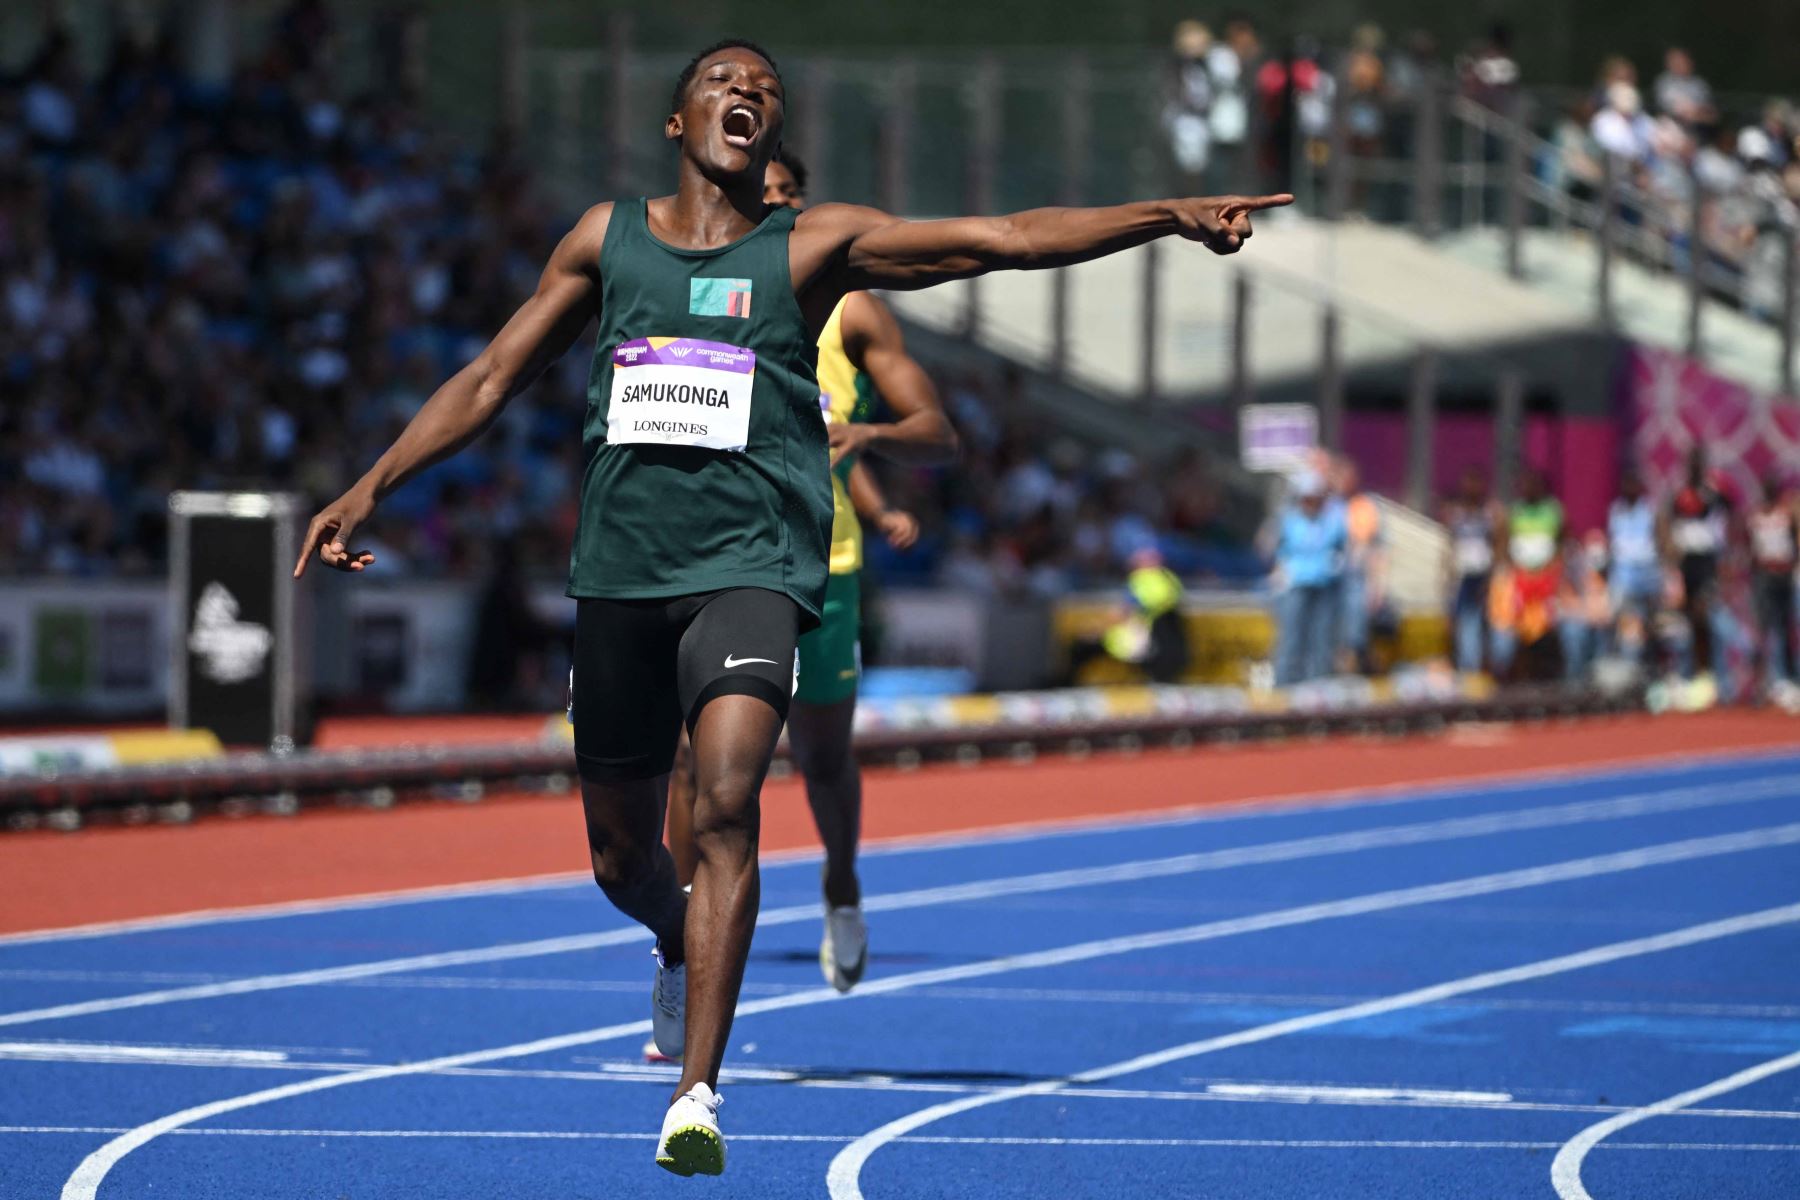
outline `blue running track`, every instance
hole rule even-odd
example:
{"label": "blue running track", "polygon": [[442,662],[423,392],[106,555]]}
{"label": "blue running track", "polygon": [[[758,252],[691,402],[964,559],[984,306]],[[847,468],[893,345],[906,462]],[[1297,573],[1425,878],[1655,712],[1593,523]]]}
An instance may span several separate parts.
{"label": "blue running track", "polygon": [[1232,809],[1205,816],[877,849],[864,860],[873,953],[865,986],[841,999],[818,976],[817,862],[790,858],[766,867],[764,911],[722,1087],[730,1166],[723,1180],[680,1180],[653,1166],[653,1141],[674,1073],[643,1064],[650,971],[649,944],[590,888],[559,881],[75,935],[0,938],[0,1198],[543,1197],[1056,1197],[1641,1199],[1800,1198],[1800,757],[1763,757],[1409,792],[1309,808]]}

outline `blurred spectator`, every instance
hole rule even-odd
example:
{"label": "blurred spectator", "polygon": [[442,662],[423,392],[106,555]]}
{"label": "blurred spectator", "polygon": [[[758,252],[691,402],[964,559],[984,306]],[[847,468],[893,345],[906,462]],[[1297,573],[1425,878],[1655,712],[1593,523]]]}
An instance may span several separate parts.
{"label": "blurred spectator", "polygon": [[1252,186],[1245,156],[1250,130],[1250,78],[1263,56],[1254,24],[1247,16],[1233,15],[1226,20],[1223,39],[1214,44],[1205,59],[1214,95],[1209,115],[1212,148],[1214,190],[1233,190]]}
{"label": "blurred spectator", "polygon": [[1520,68],[1512,53],[1510,27],[1496,23],[1489,31],[1487,37],[1462,64],[1461,74],[1463,93],[1477,103],[1498,113],[1507,114],[1513,111],[1521,77]]}
{"label": "blurred spectator", "polygon": [[1333,504],[1342,508],[1346,537],[1340,586],[1341,622],[1338,648],[1341,670],[1366,673],[1373,669],[1369,654],[1372,629],[1376,616],[1385,607],[1386,549],[1381,510],[1374,497],[1361,488],[1358,467],[1345,457],[1331,464]]}
{"label": "blurred spectator", "polygon": [[1102,655],[1139,669],[1155,684],[1179,683],[1190,664],[1190,648],[1181,604],[1184,588],[1178,576],[1166,567],[1157,551],[1148,548],[1135,553],[1125,583],[1125,599],[1113,621],[1098,641],[1079,642],[1072,648],[1068,683],[1079,683],[1084,665]]}
{"label": "blurred spectator", "polygon": [[1605,644],[1611,625],[1611,611],[1606,576],[1608,552],[1606,534],[1594,529],[1582,539],[1567,538],[1563,559],[1557,604],[1557,621],[1562,660],[1562,680],[1572,685],[1581,683]]}
{"label": "blurred spectator", "polygon": [[1621,475],[1618,495],[1609,508],[1607,529],[1610,603],[1615,619],[1614,651],[1643,666],[1655,633],[1665,591],[1664,568],[1659,543],[1659,513],[1636,472],[1628,470]]}
{"label": "blurred spectator", "polygon": [[1693,57],[1684,48],[1672,47],[1665,53],[1664,70],[1653,85],[1657,111],[1689,127],[1711,124],[1717,117],[1710,85],[1696,73]]}
{"label": "blurred spectator", "polygon": [[1380,53],[1382,38],[1380,30],[1373,26],[1364,26],[1358,33],[1357,41],[1345,59],[1343,70],[1345,93],[1345,115],[1350,151],[1357,156],[1374,157],[1381,152],[1387,116],[1388,96],[1385,70]]}
{"label": "blurred spectator", "polygon": [[1270,582],[1275,596],[1276,634],[1275,683],[1284,687],[1330,674],[1341,620],[1339,589],[1348,535],[1342,505],[1330,503],[1328,481],[1316,470],[1304,469],[1290,479],[1291,498],[1276,517],[1268,541],[1275,568]]}
{"label": "blurred spectator", "polygon": [[1259,168],[1264,179],[1276,190],[1291,189],[1297,147],[1311,154],[1329,133],[1334,80],[1319,64],[1317,41],[1305,36],[1292,39],[1285,54],[1266,58],[1257,71],[1255,83],[1262,135],[1259,151]]}
{"label": "blurred spectator", "polygon": [[1604,167],[1599,146],[1591,131],[1597,110],[1591,102],[1583,101],[1574,104],[1561,113],[1555,124],[1551,140],[1556,152],[1541,168],[1547,177],[1546,182],[1580,201],[1591,201],[1599,194],[1604,180]]}
{"label": "blurred spectator", "polygon": [[1681,581],[1682,609],[1690,628],[1695,654],[1685,673],[1694,678],[1695,671],[1711,673],[1715,682],[1725,677],[1723,624],[1724,616],[1720,595],[1720,569],[1731,535],[1731,503],[1706,468],[1705,451],[1697,446],[1690,454],[1686,480],[1670,499],[1665,518],[1667,537]]}
{"label": "blurred spectator", "polygon": [[1163,118],[1176,177],[1173,184],[1185,194],[1200,190],[1209,164],[1212,138],[1211,113],[1216,94],[1211,65],[1213,42],[1211,30],[1199,20],[1187,19],[1177,23],[1173,37],[1173,52]]}
{"label": "blurred spectator", "polygon": [[1772,474],[1762,481],[1760,501],[1746,517],[1752,567],[1751,584],[1754,615],[1758,634],[1758,652],[1761,680],[1766,696],[1788,708],[1794,707],[1800,675],[1796,661],[1796,565],[1800,561],[1795,500]]}
{"label": "blurred spectator", "polygon": [[1487,634],[1487,604],[1495,557],[1495,545],[1505,517],[1503,508],[1490,497],[1486,477],[1479,469],[1471,467],[1463,472],[1456,492],[1443,506],[1442,519],[1450,536],[1449,604],[1454,663],[1459,672],[1479,671],[1484,663]]}
{"label": "blurred spectator", "polygon": [[1642,110],[1641,98],[1636,86],[1620,80],[1607,86],[1603,105],[1594,116],[1590,128],[1594,140],[1602,151],[1634,164],[1640,164],[1649,159],[1651,151],[1652,123]]}
{"label": "blurred spectator", "polygon": [[1505,564],[1494,576],[1489,613],[1492,630],[1492,661],[1495,675],[1541,680],[1550,676],[1543,652],[1554,645],[1549,636],[1555,626],[1556,598],[1561,586],[1560,554],[1565,526],[1562,504],[1549,494],[1543,471],[1527,469],[1521,476],[1520,495],[1508,512]]}

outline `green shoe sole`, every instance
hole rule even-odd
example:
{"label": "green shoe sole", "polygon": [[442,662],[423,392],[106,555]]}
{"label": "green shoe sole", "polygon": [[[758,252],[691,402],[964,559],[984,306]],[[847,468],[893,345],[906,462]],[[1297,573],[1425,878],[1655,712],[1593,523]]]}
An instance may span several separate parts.
{"label": "green shoe sole", "polygon": [[670,1134],[656,1158],[658,1165],[675,1174],[686,1177],[698,1174],[714,1176],[721,1175],[724,1169],[724,1142],[717,1133],[702,1126],[694,1125],[678,1129]]}

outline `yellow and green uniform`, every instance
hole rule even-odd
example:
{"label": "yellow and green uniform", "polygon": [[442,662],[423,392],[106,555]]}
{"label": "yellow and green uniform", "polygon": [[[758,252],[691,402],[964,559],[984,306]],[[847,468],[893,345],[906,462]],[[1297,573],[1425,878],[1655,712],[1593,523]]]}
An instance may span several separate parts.
{"label": "yellow and green uniform", "polygon": [[[860,673],[860,573],[863,561],[862,528],[848,494],[848,480],[856,456],[848,455],[832,469],[833,516],[828,557],[828,570],[821,626],[801,637],[799,681],[795,699],[812,704],[835,704],[855,695]],[[870,421],[875,407],[875,393],[871,379],[851,363],[844,348],[841,324],[846,300],[841,299],[819,335],[817,369],[821,408],[828,424]]]}

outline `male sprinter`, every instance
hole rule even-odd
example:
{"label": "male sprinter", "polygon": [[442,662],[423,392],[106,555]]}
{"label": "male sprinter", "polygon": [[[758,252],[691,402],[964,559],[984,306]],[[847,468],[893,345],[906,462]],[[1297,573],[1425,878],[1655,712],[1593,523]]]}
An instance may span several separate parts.
{"label": "male sprinter", "polygon": [[[597,318],[598,329],[583,442],[586,459],[568,593],[578,601],[574,665],[574,736],[593,872],[610,902],[656,935],[659,966],[651,1016],[660,1045],[685,1063],[658,1143],[657,1162],[677,1174],[722,1173],[726,1156],[714,1091],[757,915],[759,791],[789,705],[797,637],[821,619],[832,511],[828,441],[814,365],[817,337],[846,293],[874,288],[918,288],[997,270],[1061,267],[1176,234],[1231,254],[1250,236],[1254,211],[1291,203],[1291,196],[1186,198],[1091,209],[1042,209],[1001,217],[908,222],[871,208],[829,204],[802,211],[763,203],[763,176],[782,136],[786,92],[768,53],[737,40],[704,51],[679,74],[664,133],[680,150],[676,193],[595,205],[557,247],[534,292],[477,358],[438,389],[366,475],[312,519],[296,575],[315,551],[327,566],[359,573],[374,560],[352,540],[385,495],[469,442]],[[697,866],[690,900],[661,841],[667,772],[684,722],[695,750]]]}
{"label": "male sprinter", "polygon": [[[909,540],[917,532],[909,517],[891,511],[859,452],[865,449],[906,463],[931,464],[953,459],[958,443],[928,375],[906,353],[900,328],[885,304],[869,293],[855,291],[838,302],[819,338],[817,371],[833,454],[833,516],[828,578],[821,625],[799,639],[799,679],[788,716],[789,741],[825,851],[822,885],[826,915],[819,959],[826,981],[846,992],[860,980],[866,964],[866,934],[855,864],[861,821],[861,776],[851,745],[860,663],[862,535],[859,513],[877,524],[886,534]],[[683,881],[691,878],[695,856],[689,833],[694,805],[693,778],[684,746],[670,784],[669,843]],[[783,149],[766,169],[764,202],[804,209],[808,172],[795,155]],[[878,395],[899,419],[891,424],[871,423]]]}

